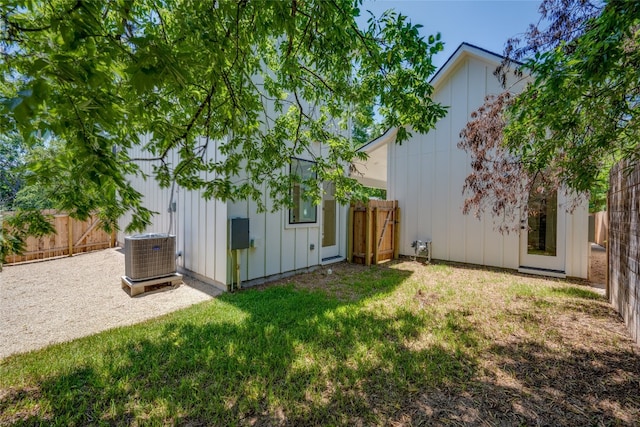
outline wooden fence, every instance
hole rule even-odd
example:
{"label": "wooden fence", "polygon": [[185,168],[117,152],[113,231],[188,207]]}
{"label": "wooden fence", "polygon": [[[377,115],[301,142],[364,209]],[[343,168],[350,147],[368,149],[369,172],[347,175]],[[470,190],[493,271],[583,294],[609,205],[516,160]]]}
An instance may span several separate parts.
{"label": "wooden fence", "polygon": [[622,161],[613,167],[610,174],[610,187],[608,195],[608,219],[609,229],[607,245],[608,267],[608,275],[607,290],[611,303],[624,320],[634,340],[640,342],[640,163],[633,165],[626,161]]}
{"label": "wooden fence", "polygon": [[602,246],[606,246],[606,244],[608,233],[608,213],[605,211],[600,211],[589,215],[589,241],[596,243]]}
{"label": "wooden fence", "polygon": [[358,203],[351,205],[349,213],[348,240],[348,252],[347,259],[352,262],[368,265],[377,264],[382,261],[398,258],[398,244],[399,210],[397,201],[370,200],[367,204]]}
{"label": "wooden fence", "polygon": [[[85,221],[76,220],[63,213],[47,210],[42,213],[51,216],[56,233],[51,235],[39,238],[27,237],[25,252],[21,255],[9,255],[6,259],[6,264],[45,259],[55,257],[72,255],[78,253],[107,248],[115,246],[115,234],[109,234],[100,228],[100,221],[96,216],[92,216]],[[12,215],[9,211],[2,215]]]}

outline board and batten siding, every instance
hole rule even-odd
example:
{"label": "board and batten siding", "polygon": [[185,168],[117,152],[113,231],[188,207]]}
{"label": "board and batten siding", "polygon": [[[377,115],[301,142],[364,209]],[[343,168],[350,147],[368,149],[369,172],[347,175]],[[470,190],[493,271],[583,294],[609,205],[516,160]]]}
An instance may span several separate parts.
{"label": "board and batten siding", "polygon": [[[255,201],[246,201],[229,203],[229,218],[240,217],[249,218],[250,238],[254,243],[253,247],[246,250],[241,251],[241,281],[260,279],[310,267],[321,264],[321,229],[319,224],[302,224],[287,229],[286,224],[288,212],[284,210],[270,212],[271,201],[267,196],[265,200],[267,212],[258,213]],[[232,268],[229,260],[229,270]]]}
{"label": "board and batten siding", "polygon": [[[406,255],[415,253],[410,244],[416,240],[432,239],[432,257],[436,259],[514,269],[520,266],[520,238],[518,233],[499,233],[494,218],[488,213],[479,218],[462,213],[464,198],[462,191],[465,179],[471,171],[470,155],[457,147],[461,132],[471,117],[471,113],[483,105],[486,95],[497,95],[503,90],[493,73],[499,62],[487,59],[483,54],[474,55],[474,47],[471,53],[465,52],[452,63],[447,71],[434,82],[434,100],[449,107],[446,116],[437,122],[435,129],[425,134],[411,131],[412,136],[401,144],[390,143],[388,147],[387,196],[388,200],[398,200],[401,211],[400,243],[400,253]],[[586,205],[580,204],[571,215],[566,213],[566,232],[564,237],[566,241],[565,271],[568,276],[586,277],[588,268],[587,220],[588,216]],[[524,82],[519,82],[511,89],[516,92],[523,88]]]}
{"label": "board and batten siding", "polygon": [[486,61],[474,56],[469,56],[449,73],[447,77],[435,86],[434,99],[449,108],[446,116],[437,123],[435,129],[425,134],[412,132],[412,137],[401,145],[389,144],[388,199],[400,201],[401,217],[400,253],[410,255],[414,252],[410,244],[415,240],[432,239],[433,258],[438,259],[518,269],[518,237],[512,233],[508,235],[496,232],[492,218],[487,215],[479,220],[472,215],[463,215],[462,210],[464,199],[462,192],[464,181],[470,170],[470,156],[457,147],[460,132],[468,121],[472,112],[482,105],[486,95],[500,93],[501,88],[493,74],[496,64]]}
{"label": "board and batten siding", "polygon": [[[288,225],[288,209],[283,209],[273,212],[273,202],[262,186],[262,202],[266,208],[265,212],[258,212],[257,203],[251,200],[228,202],[227,218],[248,218],[250,236],[253,246],[240,252],[240,273],[241,281],[259,281],[266,278],[276,278],[281,275],[303,270],[322,264],[322,205],[317,205],[317,223]],[[346,226],[348,206],[340,206],[336,220],[339,228],[342,232],[338,235],[339,252],[343,257],[346,253]],[[265,114],[262,118],[263,126],[273,126],[272,119],[280,114],[269,100],[262,99]],[[313,157],[327,155],[327,148],[315,143],[300,158],[313,162]],[[231,283],[232,265],[231,255],[227,261],[227,283]],[[344,132],[337,123],[326,123],[333,131]],[[256,76],[254,82],[258,87],[263,85],[261,76]],[[289,168],[285,167],[280,173],[289,174]],[[302,100],[302,104],[308,108],[306,101]],[[241,173],[237,180],[244,179]],[[299,102],[290,96],[291,101]]]}
{"label": "board and batten siding", "polygon": [[588,224],[589,220],[588,203],[588,198],[584,197],[580,201],[571,212],[566,214],[566,252],[565,269],[566,275],[572,277],[587,278],[589,272],[590,244],[588,241]]}
{"label": "board and batten siding", "polygon": [[[249,218],[250,238],[253,242],[252,248],[240,251],[240,269],[242,282],[272,277],[307,269],[322,264],[322,206],[318,205],[318,221],[314,224],[288,225],[288,212],[285,208],[272,213],[272,200],[262,191],[266,212],[258,212],[257,202],[251,201],[223,202],[216,200],[206,200],[200,191],[188,191],[176,185],[174,196],[176,211],[173,217],[172,234],[176,235],[177,250],[182,254],[178,259],[179,270],[224,289],[231,282],[232,262],[228,246],[228,234],[229,220],[233,218]],[[156,213],[145,233],[168,233],[170,226],[170,215],[168,211],[172,189],[161,189],[152,177],[154,162],[139,162],[142,173],[150,176],[146,180],[139,176],[130,178],[135,189],[143,193],[143,205]],[[341,205],[338,209],[337,225],[341,231],[338,237],[339,253],[344,256],[346,252],[346,226],[348,207]],[[118,234],[118,243],[124,247],[124,229],[131,219],[131,214],[126,214],[119,222],[121,230]],[[207,154],[208,160],[220,155],[216,144],[210,144]],[[138,146],[129,151],[131,157],[148,157]],[[171,152],[168,161],[172,164],[177,164],[177,155]],[[141,137],[141,146],[148,142],[146,137]],[[213,175],[203,173],[204,178],[213,179]]]}
{"label": "board and batten siding", "polygon": [[[171,228],[171,233],[176,235],[176,250],[182,254],[176,261],[179,269],[206,282],[226,290],[227,272],[227,204],[218,200],[206,200],[200,191],[191,191],[175,186],[173,200],[176,204],[176,211],[173,216],[173,225],[170,224],[170,215],[168,211],[171,198],[171,188],[160,188],[153,176],[153,161],[139,161],[141,172],[149,176],[146,180],[140,176],[130,177],[133,187],[143,195],[143,206],[157,213],[143,233],[167,233]],[[118,243],[123,247],[126,234],[123,231],[132,218],[130,213],[119,219]],[[140,147],[148,143],[148,136],[142,136],[140,145],[129,150],[130,157],[149,157],[148,153],[143,152]],[[207,158],[211,159],[218,155],[217,144],[211,142],[206,154]],[[168,162],[176,166],[178,159],[176,152],[170,152]],[[213,180],[214,174],[202,172],[203,176]]]}
{"label": "board and batten siding", "polygon": [[[253,201],[244,201],[228,202],[228,218],[249,218],[250,239],[254,242],[253,247],[246,250],[241,251],[241,281],[250,281],[265,278],[270,278],[297,271],[301,271],[322,264],[322,240],[323,218],[322,204],[317,206],[317,223],[288,225],[288,209],[281,209],[273,212],[273,202],[263,189],[263,202],[266,208],[266,212],[258,212],[257,204]],[[335,225],[339,228],[338,241],[339,254],[344,257],[346,253],[346,230],[348,211],[348,206],[339,206]],[[231,258],[228,262],[228,280],[231,280]],[[324,149],[318,146],[315,154],[326,154]]]}

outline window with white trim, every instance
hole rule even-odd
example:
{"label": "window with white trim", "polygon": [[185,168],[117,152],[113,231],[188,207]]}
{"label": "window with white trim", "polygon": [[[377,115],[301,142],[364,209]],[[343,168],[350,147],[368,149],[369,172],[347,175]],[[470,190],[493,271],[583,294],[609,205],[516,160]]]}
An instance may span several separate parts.
{"label": "window with white trim", "polygon": [[308,224],[317,222],[317,206],[314,205],[312,200],[304,196],[309,189],[308,185],[304,181],[310,179],[315,179],[317,174],[313,170],[314,162],[300,159],[291,158],[290,174],[297,177],[292,187],[292,192],[293,206],[289,211],[289,224]]}

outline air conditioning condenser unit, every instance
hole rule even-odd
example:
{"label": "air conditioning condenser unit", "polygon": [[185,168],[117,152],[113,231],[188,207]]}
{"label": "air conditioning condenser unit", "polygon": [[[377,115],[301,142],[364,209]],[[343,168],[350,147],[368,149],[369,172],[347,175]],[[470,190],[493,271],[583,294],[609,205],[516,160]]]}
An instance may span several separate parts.
{"label": "air conditioning condenser unit", "polygon": [[125,237],[125,275],[132,281],[141,281],[158,278],[171,275],[176,273],[175,249],[176,247],[176,236],[162,233],[146,233]]}

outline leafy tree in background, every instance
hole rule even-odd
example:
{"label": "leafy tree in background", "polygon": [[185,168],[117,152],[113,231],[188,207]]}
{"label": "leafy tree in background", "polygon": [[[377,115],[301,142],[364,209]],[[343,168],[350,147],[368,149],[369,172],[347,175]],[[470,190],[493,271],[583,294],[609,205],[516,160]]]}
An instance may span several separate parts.
{"label": "leafy tree in background", "polygon": [[[289,190],[296,177],[281,173],[293,156],[313,156],[318,180],[335,182],[337,199],[345,202],[359,186],[342,171],[360,153],[345,132],[353,115],[374,106],[385,128],[409,125],[418,132],[427,132],[446,110],[430,98],[429,76],[435,71],[431,57],[443,48],[438,35],[423,39],[406,17],[390,12],[369,19],[366,29],[357,27],[360,1],[346,0],[236,1],[140,0],[119,1],[87,0],[53,0],[45,1],[7,0],[0,7],[0,42],[2,46],[0,123],[3,130],[18,130],[30,147],[38,135],[47,134],[60,143],[62,149],[37,159],[30,166],[41,186],[55,189],[57,207],[64,207],[80,218],[95,210],[108,226],[129,209],[135,214],[128,230],[142,230],[152,215],[141,203],[141,196],[129,183],[126,177],[139,172],[140,162],[155,161],[154,178],[165,188],[174,182],[187,189],[203,189],[205,196],[225,200],[254,199],[262,209],[265,191],[273,200],[275,209],[291,204]],[[129,149],[140,146],[140,135],[151,135],[141,158],[130,158]],[[207,159],[206,147],[219,141],[221,156]],[[329,149],[323,157],[317,156],[314,146],[319,142]],[[181,155],[177,165],[169,162],[171,152]],[[319,202],[321,194],[312,190],[307,196]],[[204,172],[214,175],[215,179],[203,179]],[[321,188],[310,181],[307,189]],[[401,130],[399,140],[407,136]]]}
{"label": "leafy tree in background", "polygon": [[373,105],[364,106],[354,114],[352,129],[352,137],[357,147],[360,147],[371,141],[373,137],[377,136],[376,133],[376,126]]}
{"label": "leafy tree in background", "polygon": [[[0,211],[9,211],[21,209],[26,210],[35,210],[50,209],[54,207],[51,199],[45,188],[36,181],[31,185],[26,185],[30,175],[26,167],[30,150],[28,151],[20,135],[13,133],[0,135]],[[44,149],[40,147],[35,151]]]}
{"label": "leafy tree in background", "polygon": [[466,180],[465,191],[468,196],[464,209],[479,214],[486,209],[511,221],[525,211],[529,192],[563,187],[578,193],[591,192],[593,208],[602,206],[610,167],[620,158],[640,159],[640,125],[638,121],[638,107],[640,100],[640,2],[614,0],[594,3],[584,0],[544,0],[540,7],[541,19],[526,32],[523,40],[513,39],[508,42],[505,51],[507,59],[496,72],[505,84],[515,61],[524,61],[516,74],[533,76],[522,93],[514,94],[507,86],[504,93],[491,98],[473,115],[472,120],[462,132],[460,146],[471,153],[473,171]]}
{"label": "leafy tree in background", "polygon": [[17,193],[13,202],[12,210],[39,210],[54,209],[55,207],[46,188],[38,183],[23,186]]}
{"label": "leafy tree in background", "polygon": [[[30,186],[26,185],[30,174],[25,168],[28,151],[20,135],[14,133],[0,134],[0,271],[7,255],[22,253],[25,247],[26,237],[31,236],[40,237],[55,233],[49,216],[43,214],[40,210],[52,208],[53,204],[45,188],[36,183]],[[5,211],[16,211],[10,213]]]}
{"label": "leafy tree in background", "polygon": [[21,139],[18,135],[0,134],[0,211],[7,210],[11,210],[16,196],[23,184],[22,173],[20,169],[23,165],[24,150]]}
{"label": "leafy tree in background", "polygon": [[24,252],[26,239],[30,236],[37,237],[42,237],[48,235],[55,234],[56,231],[52,223],[50,215],[44,215],[38,210],[20,210],[9,215],[5,215],[0,211],[0,271],[2,271],[2,265],[5,261],[6,256],[13,254],[20,254]]}

